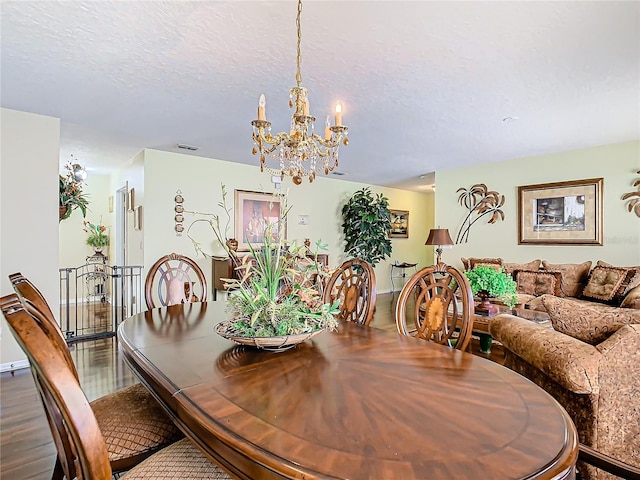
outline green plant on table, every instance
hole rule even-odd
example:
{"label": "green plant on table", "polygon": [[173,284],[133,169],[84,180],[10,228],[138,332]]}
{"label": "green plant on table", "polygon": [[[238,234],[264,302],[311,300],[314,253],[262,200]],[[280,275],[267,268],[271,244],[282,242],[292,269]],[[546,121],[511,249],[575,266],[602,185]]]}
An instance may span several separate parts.
{"label": "green plant on table", "polygon": [[93,224],[85,220],[84,223],[83,221],[84,226],[83,230],[89,234],[86,240],[86,244],[95,248],[105,247],[109,245],[109,236],[107,232],[107,227],[103,225],[99,224]]}
{"label": "green plant on table", "polygon": [[[329,271],[318,263],[318,251],[327,248],[321,241],[316,242],[316,252],[311,256],[307,246],[286,243],[284,226],[289,208],[286,201],[286,194],[279,194],[282,199],[279,220],[274,223],[267,223],[264,232],[264,243],[259,246],[249,243],[250,254],[238,258],[225,243],[226,231],[221,231],[221,223],[219,215],[207,214],[212,219],[199,219],[194,222],[203,221],[208,222],[217,241],[224,245],[233,261],[240,278],[223,279],[229,292],[227,300],[227,317],[233,323],[234,335],[249,337],[266,337],[292,335],[326,329],[331,331],[336,329],[338,322],[335,317],[338,312],[339,300],[331,304],[324,304],[322,292],[323,279],[330,275]],[[229,217],[229,210],[226,206],[226,190],[222,185],[223,198],[219,205]],[[190,236],[197,252],[207,255],[196,240]]]}
{"label": "green plant on table", "polygon": [[495,268],[483,265],[478,265],[471,270],[464,272],[469,281],[473,295],[494,297],[504,302],[504,304],[512,308],[517,304],[517,298],[516,283],[511,276],[502,269],[499,270]]}

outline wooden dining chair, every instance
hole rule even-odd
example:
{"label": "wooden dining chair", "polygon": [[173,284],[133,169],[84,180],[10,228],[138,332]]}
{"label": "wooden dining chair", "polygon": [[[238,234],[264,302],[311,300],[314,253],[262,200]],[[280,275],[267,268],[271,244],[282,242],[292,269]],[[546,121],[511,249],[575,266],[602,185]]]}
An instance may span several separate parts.
{"label": "wooden dining chair", "polygon": [[164,306],[190,302],[206,301],[207,291],[207,283],[204,274],[196,262],[187,256],[172,253],[158,259],[150,269],[146,277],[145,286],[145,298],[148,309]]}
{"label": "wooden dining chair", "polygon": [[[183,437],[182,433],[174,424],[148,390],[140,382],[92,401],[90,405],[96,417],[107,446],[112,471],[119,472],[129,469],[153,453]],[[16,273],[9,276],[11,282],[19,300],[26,311],[33,316],[36,323],[47,337],[53,347],[59,351],[76,379],[78,375],[74,362],[61,330],[45,298],[33,283],[20,273]],[[63,459],[58,458],[51,479],[57,480],[62,478],[62,468]],[[59,418],[47,418],[53,429]]]}
{"label": "wooden dining chair", "polygon": [[370,324],[375,311],[376,295],[376,281],[374,269],[367,261],[357,258],[346,261],[334,271],[325,286],[323,302],[332,303],[338,298],[340,301],[338,318],[366,326]]}
{"label": "wooden dining chair", "polygon": [[[70,479],[111,480],[113,472],[108,451],[101,429],[101,425],[80,386],[75,371],[71,368],[62,352],[42,328],[42,320],[27,312],[17,294],[0,297],[0,308],[16,340],[27,356],[33,376],[48,418],[64,477]],[[157,452],[120,477],[124,480],[159,479],[181,478],[186,479],[231,479],[220,467],[212,463],[194,446],[188,440],[183,439]]]}
{"label": "wooden dining chair", "polygon": [[413,275],[404,286],[400,293],[396,307],[396,325],[399,333],[413,336],[463,350],[467,348],[471,338],[474,317],[473,310],[473,297],[469,283],[465,275],[453,267],[440,263],[422,269]]}

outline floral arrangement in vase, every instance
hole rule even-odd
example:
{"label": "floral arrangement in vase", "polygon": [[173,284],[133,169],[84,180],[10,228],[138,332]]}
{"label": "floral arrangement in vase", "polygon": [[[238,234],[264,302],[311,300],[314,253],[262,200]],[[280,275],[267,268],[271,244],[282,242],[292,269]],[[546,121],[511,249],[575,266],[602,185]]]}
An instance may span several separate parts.
{"label": "floral arrangement in vase", "polygon": [[84,226],[83,230],[89,234],[86,240],[86,244],[94,248],[95,251],[99,252],[105,247],[109,245],[109,236],[107,232],[107,227],[103,226],[105,225],[91,223],[86,220],[83,222]]}
{"label": "floral arrangement in vase", "polygon": [[[249,243],[249,254],[239,257],[229,245],[226,224],[218,215],[207,214],[211,219],[198,219],[193,222],[207,221],[210,226],[218,243],[225,247],[235,266],[236,278],[223,279],[228,290],[227,305],[227,318],[216,326],[217,333],[236,342],[273,350],[288,348],[321,332],[335,330],[338,324],[335,315],[339,313],[339,299],[332,304],[323,303],[323,284],[332,273],[318,262],[318,250],[326,250],[327,246],[320,241],[315,244],[315,252],[311,254],[310,245],[298,245],[294,242],[290,243],[285,240],[285,223],[289,208],[286,201],[286,194],[280,194],[282,199],[279,221],[265,224],[263,241],[259,246]],[[223,197],[219,205],[227,215],[230,210],[226,205],[226,191],[223,185],[222,190]],[[189,235],[196,251],[210,257],[202,248],[201,244]]]}
{"label": "floral arrangement in vase", "polygon": [[65,167],[66,175],[59,175],[59,221],[69,218],[75,209],[79,209],[85,218],[89,202],[87,196],[83,191],[83,182],[75,178],[72,164],[68,163]]}
{"label": "floral arrangement in vase", "polygon": [[512,309],[517,302],[516,282],[502,268],[498,269],[490,266],[482,265],[478,265],[471,270],[463,272],[469,281],[473,294],[482,300],[486,304],[489,298],[497,298]]}

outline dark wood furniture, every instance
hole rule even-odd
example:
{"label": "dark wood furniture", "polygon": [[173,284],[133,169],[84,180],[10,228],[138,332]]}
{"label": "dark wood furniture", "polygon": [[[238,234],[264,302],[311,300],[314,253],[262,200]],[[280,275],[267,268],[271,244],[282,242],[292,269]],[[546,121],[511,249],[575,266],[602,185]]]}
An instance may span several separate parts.
{"label": "dark wood furniture", "polygon": [[340,311],[338,318],[366,326],[370,324],[375,311],[376,295],[376,281],[374,268],[367,261],[357,258],[346,261],[334,271],[324,288],[324,302],[333,304],[336,299],[340,300]]}
{"label": "dark wood furniture", "polygon": [[145,282],[145,298],[148,309],[179,303],[205,301],[208,293],[206,279],[202,271],[195,261],[186,256],[174,253],[159,258],[149,270]]}
{"label": "dark wood furniture", "polygon": [[[212,294],[213,300],[217,300],[217,290],[225,291],[223,278],[234,278],[239,279],[234,262],[231,257],[212,257]],[[324,266],[328,266],[328,254],[318,254],[317,257],[318,263]],[[249,254],[249,252],[241,253],[235,251],[236,262],[241,262],[242,257]],[[309,258],[313,259],[315,255],[308,255]]]}
{"label": "dark wood furniture", "polygon": [[474,320],[473,309],[473,297],[469,283],[465,275],[454,267],[440,263],[422,269],[411,277],[401,291],[396,306],[396,324],[399,333],[438,343],[461,350],[465,350],[470,342]]}
{"label": "dark wood furniture", "polygon": [[550,395],[519,375],[491,361],[433,343],[373,328],[364,328],[351,322],[341,322],[338,332],[322,334],[290,350],[276,354],[233,344],[213,333],[214,325],[225,317],[223,301],[177,305],[145,312],[124,320],[117,333],[125,360],[168,410],[176,422],[207,455],[240,479],[417,479],[554,479],[574,478],[574,466],[578,452],[575,428],[563,409]]}
{"label": "dark wood furniture", "polygon": [[[102,432],[109,454],[111,471],[120,472],[128,470],[158,450],[183,437],[182,433],[171,421],[145,387],[138,383],[98,398],[90,404]],[[18,297],[26,312],[30,314],[46,336],[48,340],[61,354],[75,378],[78,379],[78,374],[69,349],[57,322],[45,298],[34,284],[19,272],[8,276]],[[65,459],[58,456],[52,476],[52,480],[63,479],[63,465],[69,463],[70,459]],[[51,428],[59,430],[63,428],[60,417],[47,417]]]}
{"label": "dark wood furniture", "polygon": [[[30,367],[46,413],[60,461],[60,476],[68,479],[79,478],[97,480],[111,480],[113,471],[109,452],[101,430],[101,426],[78,381],[76,371],[72,369],[63,353],[47,334],[38,319],[27,312],[16,294],[0,297],[0,307],[9,327],[17,342],[28,357]],[[121,476],[121,480],[148,480],[156,478],[231,479],[217,465],[213,464],[195,447],[186,439],[182,439],[149,457]],[[126,416],[129,412],[123,411],[112,414]],[[135,425],[131,424],[131,434],[135,435]],[[132,443],[133,439],[122,439],[123,443]]]}

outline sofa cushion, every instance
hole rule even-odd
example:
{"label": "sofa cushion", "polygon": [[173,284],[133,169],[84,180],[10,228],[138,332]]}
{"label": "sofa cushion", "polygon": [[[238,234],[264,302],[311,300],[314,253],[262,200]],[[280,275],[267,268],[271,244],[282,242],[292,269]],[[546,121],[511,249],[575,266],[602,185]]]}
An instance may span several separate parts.
{"label": "sofa cushion", "polygon": [[562,274],[558,272],[540,271],[514,270],[514,276],[517,286],[516,288],[518,293],[538,296],[546,294],[561,296],[561,286]]}
{"label": "sofa cushion", "polygon": [[635,270],[631,270],[623,268],[611,267],[597,266],[590,272],[587,284],[583,290],[582,297],[587,299],[610,303],[618,306],[622,299],[630,278],[635,275]]}
{"label": "sofa cushion", "polygon": [[514,271],[519,270],[536,271],[540,269],[541,260],[537,259],[530,262],[522,264],[518,263],[503,263],[502,265],[507,273],[512,276],[515,281]]}
{"label": "sofa cushion", "polygon": [[636,309],[640,309],[640,285],[639,285],[629,291],[621,302],[620,307],[625,308]]}
{"label": "sofa cushion", "polygon": [[473,257],[467,258],[462,257],[461,260],[466,271],[467,270],[471,270],[479,265],[493,267],[491,268],[501,269],[503,263],[501,258],[477,258]]}
{"label": "sofa cushion", "polygon": [[562,278],[561,287],[563,295],[569,297],[579,297],[587,281],[592,262],[588,261],[580,264],[552,264],[544,260],[542,262],[544,270],[553,271],[557,271],[562,273]]}
{"label": "sofa cushion", "polygon": [[640,324],[640,310],[628,309],[610,306],[602,304],[579,302],[571,299],[561,298],[549,295],[543,295],[542,301],[549,315],[553,328],[558,331],[590,344],[595,345],[603,341],[620,328],[627,324]]}
{"label": "sofa cushion", "polygon": [[[631,278],[623,295],[628,294],[631,290],[640,285],[640,266],[630,266],[626,267],[625,266],[617,268],[623,268],[635,271],[635,275]],[[615,267],[615,266],[606,262],[598,260],[595,266],[611,267]]]}

